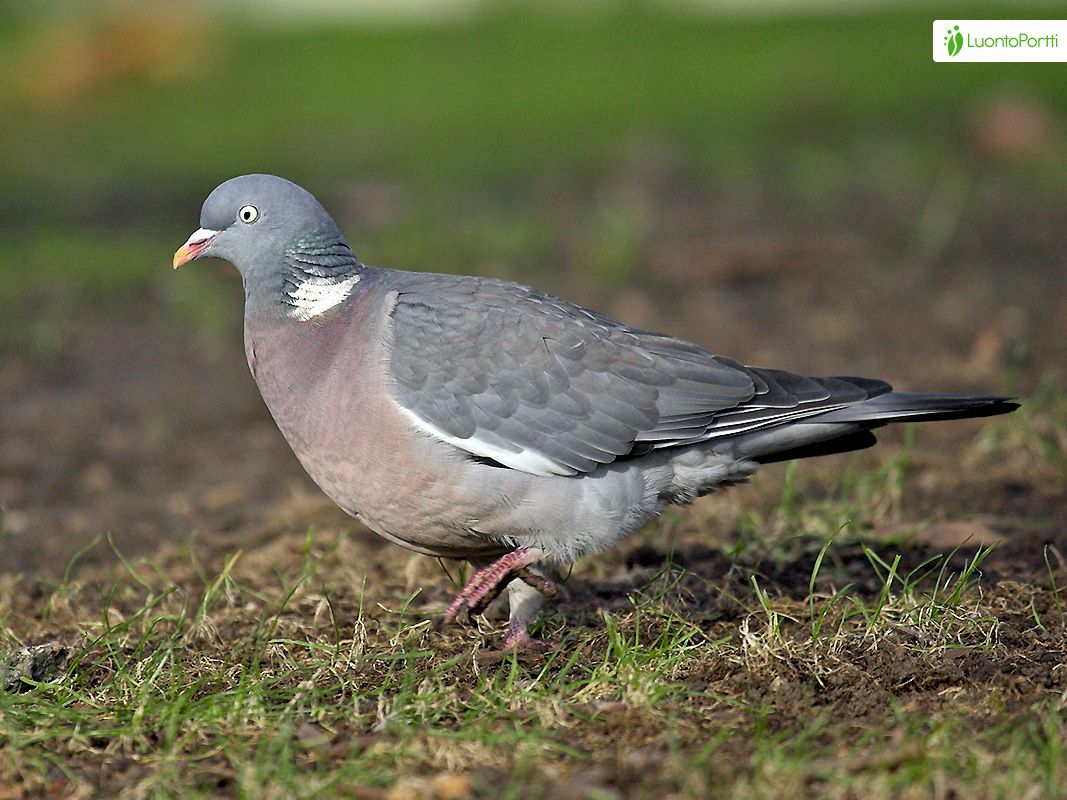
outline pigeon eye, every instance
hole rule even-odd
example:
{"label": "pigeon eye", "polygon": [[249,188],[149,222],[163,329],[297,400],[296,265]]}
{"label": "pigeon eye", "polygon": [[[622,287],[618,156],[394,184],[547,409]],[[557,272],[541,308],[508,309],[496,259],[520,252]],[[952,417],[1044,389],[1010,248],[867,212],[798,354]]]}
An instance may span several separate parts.
{"label": "pigeon eye", "polygon": [[253,223],[258,219],[259,215],[258,209],[252,205],[245,205],[238,211],[238,219],[247,224]]}

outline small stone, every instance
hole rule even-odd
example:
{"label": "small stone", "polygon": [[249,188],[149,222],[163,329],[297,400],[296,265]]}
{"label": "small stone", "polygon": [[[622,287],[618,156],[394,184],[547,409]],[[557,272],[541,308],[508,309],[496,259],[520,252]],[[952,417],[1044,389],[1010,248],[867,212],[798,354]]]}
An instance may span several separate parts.
{"label": "small stone", "polygon": [[27,646],[17,650],[0,660],[0,689],[7,691],[20,691],[31,687],[23,681],[43,682],[50,680],[61,672],[65,665],[69,654],[68,648],[57,641],[43,644]]}

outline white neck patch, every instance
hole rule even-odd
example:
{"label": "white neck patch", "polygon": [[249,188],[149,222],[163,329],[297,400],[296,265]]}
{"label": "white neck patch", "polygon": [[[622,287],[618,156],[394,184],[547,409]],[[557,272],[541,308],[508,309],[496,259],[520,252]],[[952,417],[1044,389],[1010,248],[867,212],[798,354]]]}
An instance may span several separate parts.
{"label": "white neck patch", "polygon": [[306,321],[321,315],[344,301],[349,295],[360,279],[360,275],[352,275],[341,280],[334,280],[319,278],[311,278],[298,284],[295,288],[287,292],[288,302],[292,309],[290,315],[302,321]]}

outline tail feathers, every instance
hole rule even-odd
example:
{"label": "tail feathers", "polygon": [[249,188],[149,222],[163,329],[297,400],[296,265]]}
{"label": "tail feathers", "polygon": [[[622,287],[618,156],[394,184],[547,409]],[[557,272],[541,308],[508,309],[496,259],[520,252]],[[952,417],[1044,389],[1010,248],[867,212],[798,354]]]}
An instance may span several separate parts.
{"label": "tail feathers", "polygon": [[728,438],[714,446],[717,452],[764,463],[838,453],[868,447],[875,443],[874,429],[893,422],[910,422],[990,416],[1011,412],[1019,406],[1009,398],[926,393],[888,392],[841,408]]}
{"label": "tail feathers", "polygon": [[874,433],[869,430],[860,430],[852,433],[839,436],[835,438],[780,450],[771,448],[768,452],[756,451],[748,456],[760,464],[765,464],[855,451],[868,448],[876,444],[877,439]]}
{"label": "tail feathers", "polygon": [[892,391],[849,406],[810,418],[809,422],[826,423],[852,422],[882,424],[894,421],[913,421],[946,420],[990,416],[1008,413],[1019,407],[1011,398],[991,396],[980,396]]}

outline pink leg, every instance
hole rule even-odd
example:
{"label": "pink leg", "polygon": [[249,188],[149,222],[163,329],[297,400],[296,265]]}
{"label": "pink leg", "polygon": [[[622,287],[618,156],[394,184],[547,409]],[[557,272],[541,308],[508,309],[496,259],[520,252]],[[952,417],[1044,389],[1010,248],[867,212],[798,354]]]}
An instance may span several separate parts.
{"label": "pink leg", "polygon": [[[515,577],[528,574],[525,569],[540,560],[541,552],[535,549],[520,548],[501,557],[489,565],[477,571],[444,613],[445,622],[454,622],[466,607],[469,614],[476,614],[485,609]],[[547,582],[542,580],[538,590],[545,591]]]}

